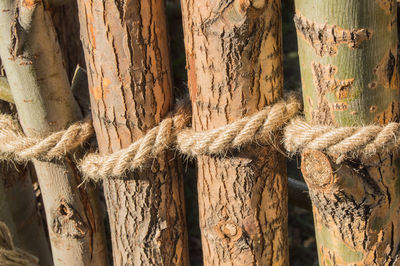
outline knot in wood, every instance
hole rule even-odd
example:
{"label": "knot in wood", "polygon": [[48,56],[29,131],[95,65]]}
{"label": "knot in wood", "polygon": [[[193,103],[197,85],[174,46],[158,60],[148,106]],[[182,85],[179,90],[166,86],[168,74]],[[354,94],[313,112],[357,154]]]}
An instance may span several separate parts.
{"label": "knot in wood", "polygon": [[77,211],[69,204],[63,199],[59,202],[59,206],[55,210],[52,215],[53,220],[51,228],[54,233],[61,236],[69,238],[78,239],[82,238],[86,235],[88,231],[87,226]]}
{"label": "knot in wood", "polygon": [[240,239],[242,235],[242,229],[236,225],[234,223],[225,221],[220,221],[216,226],[216,230],[219,238],[221,239],[225,239],[231,242],[234,242]]}

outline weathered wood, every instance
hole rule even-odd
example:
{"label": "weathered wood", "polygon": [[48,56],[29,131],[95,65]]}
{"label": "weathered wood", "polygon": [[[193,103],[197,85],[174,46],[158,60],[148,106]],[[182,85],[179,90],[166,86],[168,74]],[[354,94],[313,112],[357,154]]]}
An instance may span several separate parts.
{"label": "weathered wood", "polygon": [[[50,247],[44,228],[42,217],[38,208],[38,203],[33,188],[31,177],[32,165],[30,164],[25,165],[11,164],[7,162],[0,162],[0,181],[4,188],[4,192],[13,221],[15,225],[15,236],[14,243],[19,248],[29,252],[37,257],[42,265],[52,265],[53,263]],[[6,102],[0,101],[0,113],[14,114],[16,111],[12,105]]]}
{"label": "weathered wood", "polygon": [[[305,113],[307,120],[312,123],[341,126],[362,125],[373,123],[385,124],[391,121],[399,122],[399,78],[398,69],[396,0],[367,0],[363,1],[349,0],[296,0],[295,24],[297,28]],[[339,165],[319,151],[307,151],[302,154],[302,172],[308,185],[313,206],[320,265],[396,265],[400,263],[400,218],[399,214],[400,202],[398,156],[382,154],[367,161],[351,160]]]}
{"label": "weathered wood", "polygon": [[[162,120],[171,109],[173,102],[170,65],[164,11],[164,1],[154,0],[129,1],[115,0],[78,0],[81,28],[81,33],[88,73],[93,120],[101,154],[111,153],[126,147]],[[173,152],[165,152],[138,172],[128,173],[125,179],[104,180],[104,189],[110,222],[114,265],[188,265],[187,233],[186,233],[181,164]]]}
{"label": "weathered wood", "polygon": [[[27,1],[5,0],[0,2],[0,56],[6,72],[23,130],[29,136],[45,135],[53,131],[61,130],[71,123],[81,118],[80,110],[73,98],[66,73],[62,63],[61,53],[50,17],[45,11],[41,1]],[[91,186],[76,188],[82,182],[70,157],[63,160],[51,162],[34,162],[43,198],[49,230],[53,258],[56,265],[104,265],[106,261],[105,245],[102,220],[97,207],[96,199]]]}
{"label": "weathered wood", "polygon": [[[189,86],[191,95],[193,114],[193,128],[198,131],[210,129],[222,126],[257,111],[281,97],[283,84],[281,33],[281,0],[265,1],[241,1],[181,0],[183,18]],[[288,265],[287,216],[287,184],[285,159],[275,148],[252,145],[221,158],[204,156],[198,158],[198,190],[203,251],[204,265]]]}

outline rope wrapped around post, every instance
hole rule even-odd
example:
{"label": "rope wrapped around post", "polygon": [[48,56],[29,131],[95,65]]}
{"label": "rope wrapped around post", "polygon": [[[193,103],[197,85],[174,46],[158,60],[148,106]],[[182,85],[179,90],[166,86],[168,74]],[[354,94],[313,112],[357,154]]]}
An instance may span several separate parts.
{"label": "rope wrapped around post", "polygon": [[90,154],[86,156],[80,164],[79,168],[85,177],[96,181],[106,178],[114,178],[123,176],[127,170],[133,171],[139,168],[146,162],[154,158],[167,148],[175,149],[188,156],[192,157],[202,155],[222,155],[230,150],[252,142],[268,143],[268,139],[272,133],[280,128],[285,124],[296,114],[300,111],[301,105],[298,99],[294,96],[289,96],[287,101],[282,101],[265,108],[251,116],[245,117],[221,128],[200,132],[195,132],[191,129],[187,127],[190,115],[179,110],[174,117],[169,117],[165,119],[157,126],[152,129],[142,138],[133,143],[127,148],[109,155]]}
{"label": "rope wrapped around post", "polygon": [[371,125],[360,127],[338,127],[319,125],[310,125],[301,118],[294,119],[286,126],[284,134],[284,145],[286,150],[290,153],[300,153],[305,150],[309,149],[321,151],[336,159],[336,163],[339,164],[349,158],[353,158],[366,159],[378,153],[389,153],[398,149],[400,145],[400,123],[390,123],[384,126],[375,125]]}
{"label": "rope wrapped around post", "polygon": [[[265,144],[271,143],[272,133],[280,129],[301,110],[301,103],[294,95],[290,95],[286,100],[267,107],[252,115],[243,118],[223,127],[203,132],[195,132],[188,127],[190,120],[190,108],[179,108],[175,115],[166,118],[157,126],[150,130],[141,138],[126,148],[110,155],[89,154],[79,163],[79,167],[85,178],[97,181],[107,178],[123,177],[128,170],[132,171],[138,169],[166,149],[174,149],[179,151],[183,154],[192,157],[200,155],[224,155],[230,150],[254,142]],[[35,159],[47,161],[61,158],[79,146],[94,133],[92,124],[89,120],[71,125],[68,129],[54,133],[44,138],[30,138],[25,136],[21,130],[17,121],[10,116],[0,115],[0,159],[6,160],[25,161]]]}
{"label": "rope wrapped around post", "polygon": [[[236,121],[223,127],[201,132],[195,132],[188,127],[190,120],[190,108],[179,108],[175,114],[166,118],[157,126],[150,130],[141,138],[126,148],[109,155],[87,154],[78,166],[85,178],[97,181],[107,178],[122,178],[127,171],[139,170],[147,162],[153,159],[166,149],[174,149],[187,156],[211,155],[222,156],[231,150],[253,142],[264,144],[273,143],[272,139],[273,133],[284,127],[284,146],[290,154],[301,152],[307,149],[319,150],[333,157],[339,163],[348,158],[358,158],[363,159],[384,152],[392,152],[400,147],[400,123],[391,123],[385,126],[373,125],[361,127],[339,127],[316,125],[311,125],[300,118],[291,119],[298,114],[301,109],[301,103],[295,96],[291,95],[286,100],[267,107],[256,113]],[[68,129],[56,132],[44,138],[31,138],[24,135],[17,121],[7,115],[0,115],[0,159],[22,162],[34,159],[48,161],[61,158],[78,147],[94,133],[92,122],[88,120],[71,125]]]}

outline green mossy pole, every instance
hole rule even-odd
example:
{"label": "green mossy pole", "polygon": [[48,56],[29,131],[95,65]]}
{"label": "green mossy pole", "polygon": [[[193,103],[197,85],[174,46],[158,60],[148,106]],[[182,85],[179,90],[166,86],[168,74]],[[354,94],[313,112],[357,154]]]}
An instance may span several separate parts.
{"label": "green mossy pole", "polygon": [[[362,125],[374,123],[381,124],[399,120],[399,84],[398,73],[396,0],[296,0],[295,24],[297,29],[305,114],[307,120],[312,123],[340,126]],[[335,164],[335,158],[329,158],[320,152],[310,150],[302,153],[302,172],[309,187],[313,208],[320,265],[395,265],[400,262],[397,258],[400,253],[400,220],[399,213],[400,205],[398,157],[388,154],[381,154],[367,161],[351,160],[339,165]]]}

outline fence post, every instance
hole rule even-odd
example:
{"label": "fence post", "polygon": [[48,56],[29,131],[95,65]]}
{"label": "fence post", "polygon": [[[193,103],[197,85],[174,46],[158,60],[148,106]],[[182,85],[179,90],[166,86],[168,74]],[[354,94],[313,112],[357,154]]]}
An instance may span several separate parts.
{"label": "fence post", "polygon": [[[73,98],[65,69],[62,63],[61,53],[51,18],[45,9],[43,1],[27,1],[5,0],[0,2],[0,54],[7,76],[23,130],[27,136],[42,136],[54,131],[63,129],[72,122],[81,119],[81,115],[77,105]],[[68,155],[65,159],[52,162],[44,162],[34,161],[45,208],[54,263],[58,265],[106,265],[106,249],[102,222],[93,190],[89,187],[77,187],[82,181],[72,160]]]}
{"label": "fence post", "polygon": [[[191,95],[193,119],[192,123],[195,130],[200,131],[223,126],[244,116],[249,115],[274,102],[282,96],[283,79],[282,66],[281,13],[281,1],[239,1],[181,0],[182,6],[189,88]],[[204,265],[288,265],[287,214],[287,190],[286,159],[273,147],[267,146],[251,145],[231,154],[220,157],[201,156],[197,158],[198,166],[198,188],[200,224],[202,239]]]}
{"label": "fence post", "polygon": [[[128,146],[161,121],[173,108],[173,97],[164,5],[164,1],[156,0],[129,1],[115,0],[95,0],[91,1],[79,0],[78,4],[81,26],[81,34],[85,53],[89,82],[93,121],[101,154],[112,153]],[[176,157],[174,151],[167,151],[147,165],[143,166],[143,170],[128,174],[125,178],[104,180],[104,189],[110,222],[114,265],[188,265],[187,236],[183,192],[183,182],[180,162]]]}
{"label": "fence post", "polygon": [[[312,1],[306,0],[296,0],[295,25],[297,29],[304,105],[306,119],[313,124],[322,124],[338,126],[360,126],[373,123],[385,124],[392,121],[399,122],[399,82],[398,69],[396,1],[367,0],[363,1],[333,0]],[[330,158],[318,151],[310,150],[302,154],[302,172],[309,188],[312,201],[320,265],[354,265],[396,265],[400,262],[398,258],[400,254],[400,220],[399,159],[397,155],[380,154],[367,161],[355,160],[348,160],[340,164],[335,164],[335,158]]]}

